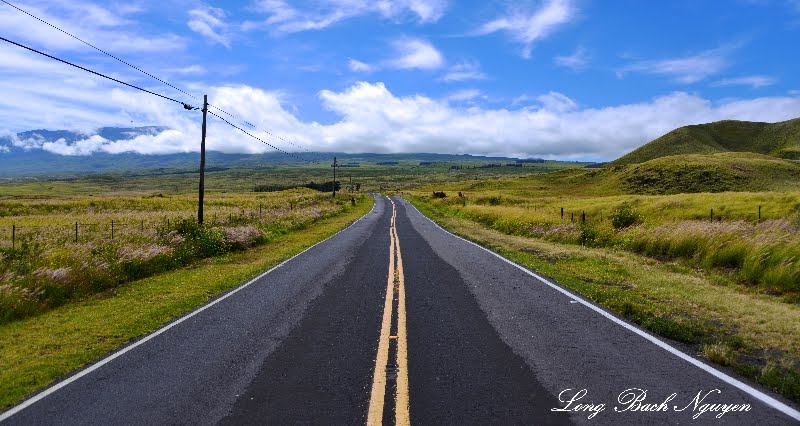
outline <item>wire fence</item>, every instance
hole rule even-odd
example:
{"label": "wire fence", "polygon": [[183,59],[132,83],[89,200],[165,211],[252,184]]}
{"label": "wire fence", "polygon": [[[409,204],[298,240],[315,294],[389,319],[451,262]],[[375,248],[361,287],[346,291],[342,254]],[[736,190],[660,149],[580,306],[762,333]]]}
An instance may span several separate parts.
{"label": "wire fence", "polygon": [[[15,248],[27,240],[36,239],[45,239],[52,244],[85,243],[91,241],[111,242],[144,239],[152,239],[169,232],[181,221],[195,221],[197,217],[187,212],[175,212],[175,214],[161,216],[157,218],[150,217],[137,219],[126,213],[124,217],[110,218],[106,217],[102,220],[83,220],[67,221],[61,220],[57,223],[42,224],[20,223],[0,224],[0,247]],[[251,225],[256,226],[269,224],[279,220],[288,220],[294,215],[323,214],[326,209],[325,205],[297,200],[288,202],[284,206],[278,207],[274,205],[260,205],[256,208],[232,208],[213,210],[206,215],[206,225],[214,227],[226,227]]]}

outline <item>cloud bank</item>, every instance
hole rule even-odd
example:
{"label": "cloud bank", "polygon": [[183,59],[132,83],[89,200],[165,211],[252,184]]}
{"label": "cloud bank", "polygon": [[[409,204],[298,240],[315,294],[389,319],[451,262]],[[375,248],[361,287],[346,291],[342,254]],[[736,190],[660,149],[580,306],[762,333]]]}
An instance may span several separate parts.
{"label": "cloud bank", "polygon": [[[409,152],[455,153],[567,159],[607,160],[615,158],[677,127],[726,119],[758,121],[780,121],[800,116],[800,96],[771,97],[713,102],[693,94],[676,92],[643,102],[600,108],[586,108],[563,93],[549,92],[535,98],[536,103],[519,109],[493,109],[472,105],[464,106],[447,98],[436,99],[421,95],[396,96],[382,83],[359,82],[342,91],[322,90],[318,96],[323,106],[340,118],[328,125],[300,120],[283,102],[283,94],[246,86],[222,86],[214,88],[209,94],[215,105],[264,129],[311,151],[398,153]],[[121,109],[115,113],[117,121],[104,124],[126,125],[119,117],[138,116],[138,122],[168,126],[172,129],[155,135],[143,135],[132,140],[110,141],[94,136],[73,144],[53,143],[41,145],[42,149],[66,155],[85,155],[93,152],[159,154],[197,151],[199,144],[199,114],[142,94],[113,89],[110,98]],[[258,153],[273,151],[269,147],[245,135],[213,117],[209,117],[208,148],[228,153]],[[276,139],[264,132],[254,131],[256,135],[286,151],[299,151],[297,147]],[[52,123],[51,128],[70,128],[68,121]]]}

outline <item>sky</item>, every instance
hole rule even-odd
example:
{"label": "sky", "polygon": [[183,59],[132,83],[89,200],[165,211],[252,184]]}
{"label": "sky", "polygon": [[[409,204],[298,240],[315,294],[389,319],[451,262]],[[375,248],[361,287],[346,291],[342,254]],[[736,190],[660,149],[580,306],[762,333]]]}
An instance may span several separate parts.
{"label": "sky", "polygon": [[[726,119],[775,122],[800,117],[800,56],[796,55],[800,32],[800,0],[556,0],[482,1],[428,0],[236,0],[220,2],[130,0],[97,2],[82,0],[6,0],[196,97],[191,97],[109,57],[0,2],[0,36],[197,107],[208,94],[210,103],[238,118],[216,112],[281,149],[293,152],[317,151],[393,153],[426,152],[601,161],[612,160],[677,127]],[[14,144],[70,155],[87,155],[97,151],[154,154],[199,151],[201,112],[94,76],[0,40],[0,136],[34,129],[75,130],[86,134],[85,141],[50,143],[12,139]],[[244,153],[268,152],[273,149],[209,115],[208,149]],[[110,126],[131,127],[168,126],[168,131],[115,142],[92,134],[95,128]]]}

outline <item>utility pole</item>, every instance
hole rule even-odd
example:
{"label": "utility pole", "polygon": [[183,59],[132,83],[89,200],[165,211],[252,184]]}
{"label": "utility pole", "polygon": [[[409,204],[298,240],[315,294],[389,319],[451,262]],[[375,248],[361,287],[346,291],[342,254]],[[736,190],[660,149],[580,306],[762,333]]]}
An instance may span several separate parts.
{"label": "utility pole", "polygon": [[206,127],[206,121],[208,108],[207,95],[204,95],[204,102],[202,110],[203,115],[202,118],[202,133],[201,144],[200,167],[199,197],[198,212],[198,223],[203,224],[204,191],[205,158]]}
{"label": "utility pole", "polygon": [[336,172],[337,162],[336,157],[334,157],[334,161],[332,165],[333,169],[333,197],[337,196],[336,195]]}

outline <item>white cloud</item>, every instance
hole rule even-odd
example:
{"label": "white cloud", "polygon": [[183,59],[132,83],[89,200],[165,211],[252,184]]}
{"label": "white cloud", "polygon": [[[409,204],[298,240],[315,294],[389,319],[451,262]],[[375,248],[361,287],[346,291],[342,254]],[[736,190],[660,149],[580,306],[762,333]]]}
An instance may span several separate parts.
{"label": "white cloud", "polygon": [[345,20],[360,16],[376,14],[385,19],[398,20],[409,14],[413,15],[421,23],[437,22],[443,15],[447,6],[447,0],[322,0],[315,2],[313,7],[308,10],[301,10],[291,5],[286,0],[259,0],[256,4],[256,9],[268,15],[264,21],[250,21],[243,24],[244,30],[255,29],[265,29],[278,33],[292,33],[313,30],[320,30]]}
{"label": "white cloud", "polygon": [[541,95],[536,98],[543,106],[544,109],[561,113],[562,113],[574,110],[579,106],[572,99],[560,93],[552,91],[544,95]]}
{"label": "white cloud", "polygon": [[214,43],[220,44],[228,48],[231,47],[230,33],[228,24],[224,21],[225,15],[225,11],[219,8],[205,6],[190,10],[188,13],[191,18],[187,24],[191,30],[205,37]]}
{"label": "white cloud", "polygon": [[450,101],[460,102],[469,101],[483,96],[481,91],[477,89],[464,89],[455,92],[447,96],[446,99]]}
{"label": "white cloud", "polygon": [[[283,102],[283,94],[245,86],[223,86],[209,89],[210,100],[220,108],[254,123],[257,129],[264,129],[311,150],[358,152],[426,152],[540,156],[548,158],[605,160],[614,158],[677,127],[726,119],[761,121],[780,121],[800,116],[800,98],[788,96],[735,100],[716,103],[695,95],[677,92],[637,103],[597,108],[584,108],[564,94],[552,92],[535,96],[536,104],[515,110],[484,108],[468,102],[481,96],[479,91],[470,89],[438,99],[420,95],[396,96],[384,84],[360,82],[341,92],[323,90],[318,94],[323,106],[338,117],[337,121],[328,125],[301,121]],[[198,150],[199,113],[186,111],[178,105],[138,92],[101,87],[88,91],[81,100],[73,101],[68,97],[78,93],[50,92],[57,84],[34,92],[0,81],[0,88],[6,96],[0,99],[0,109],[12,112],[12,119],[26,117],[25,127],[14,131],[45,127],[53,129],[72,128],[81,124],[87,129],[109,125],[128,125],[132,118],[136,125],[166,125],[173,130],[159,134],[140,136],[133,140],[109,141],[89,137],[77,144],[53,143],[46,148],[61,153],[118,152],[158,153],[193,152]],[[272,150],[211,116],[207,143],[210,150],[250,153],[267,152]],[[256,130],[257,136],[284,149],[297,151],[294,147]],[[76,112],[89,107],[74,108],[76,102],[93,106],[84,116]]]}
{"label": "white cloud", "polygon": [[726,78],[712,83],[712,86],[718,87],[731,86],[749,86],[753,88],[759,88],[769,86],[775,84],[776,80],[772,77],[757,75],[752,76],[747,76],[732,78]]}
{"label": "white cloud", "polygon": [[569,68],[576,72],[579,72],[585,69],[589,61],[589,55],[585,48],[580,45],[573,54],[568,55],[558,56],[554,58],[554,61],[557,65]]}
{"label": "white cloud", "polygon": [[525,58],[530,58],[534,43],[545,38],[562,26],[572,21],[576,15],[576,9],[571,0],[546,0],[541,7],[533,11],[529,11],[518,9],[512,10],[509,14],[486,23],[475,31],[474,35],[485,35],[501,31],[506,33],[523,46],[521,54]]}
{"label": "white cloud", "polygon": [[351,71],[358,72],[372,72],[374,67],[366,63],[351,58],[348,62],[348,66]]}
{"label": "white cloud", "polygon": [[481,71],[480,66],[477,62],[462,62],[464,63],[457,64],[449,68],[447,72],[441,79],[442,81],[449,82],[454,82],[472,80],[483,80],[487,78],[485,74]]}
{"label": "white cloud", "polygon": [[397,57],[386,62],[387,67],[402,69],[436,69],[441,67],[444,63],[443,55],[429,42],[425,40],[413,38],[404,38],[394,42],[393,45]]}
{"label": "white cloud", "polygon": [[[93,44],[111,52],[143,53],[173,51],[185,48],[188,40],[173,34],[147,34],[137,31],[135,23],[129,20],[125,13],[133,13],[131,8],[109,9],[99,5],[79,0],[73,0],[68,2],[52,1],[21,5],[23,9]],[[59,51],[92,51],[92,49],[79,41],[35,20],[12,8],[4,5],[0,9],[0,25],[5,37],[44,48]]]}
{"label": "white cloud", "polygon": [[207,69],[200,65],[192,65],[185,67],[168,69],[166,72],[175,74],[186,75],[203,75],[207,73]]}
{"label": "white cloud", "polygon": [[619,75],[623,75],[627,72],[637,72],[649,74],[664,75],[671,77],[677,82],[685,84],[689,84],[698,82],[718,73],[727,67],[729,62],[727,57],[731,49],[729,46],[716,49],[708,50],[698,54],[677,58],[662,60],[651,60],[634,63],[623,68],[619,71]]}

